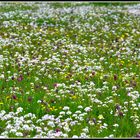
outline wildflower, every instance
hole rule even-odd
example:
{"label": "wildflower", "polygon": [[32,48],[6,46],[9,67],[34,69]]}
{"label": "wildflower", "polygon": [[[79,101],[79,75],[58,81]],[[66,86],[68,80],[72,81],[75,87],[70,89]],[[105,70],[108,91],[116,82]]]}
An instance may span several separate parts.
{"label": "wildflower", "polygon": [[24,135],[20,132],[16,132],[15,136],[16,134],[16,136],[20,136],[20,137]]}
{"label": "wildflower", "polygon": [[98,118],[100,119],[104,119],[103,115],[99,115]]}
{"label": "wildflower", "polygon": [[95,71],[93,71],[92,73],[93,77],[95,75]]}
{"label": "wildflower", "polygon": [[42,103],[42,100],[38,100],[37,103]]}
{"label": "wildflower", "polygon": [[12,95],[12,97],[15,101],[17,98],[17,96],[16,95]]}
{"label": "wildflower", "polygon": [[123,112],[120,111],[119,114],[120,117],[123,117],[124,116]]}
{"label": "wildflower", "polygon": [[113,85],[112,90],[117,90],[117,88],[118,87],[114,86]]}
{"label": "wildflower", "polygon": [[23,80],[23,76],[21,75],[17,78],[18,82],[21,82]]}
{"label": "wildflower", "polygon": [[119,127],[119,125],[117,124],[112,125],[115,127]]}
{"label": "wildflower", "polygon": [[79,110],[74,113],[79,114],[82,112]]}
{"label": "wildflower", "polygon": [[113,138],[115,136],[112,134],[108,136],[110,137],[108,138]]}
{"label": "wildflower", "polygon": [[68,106],[64,106],[63,109],[64,110],[69,110],[69,107]]}
{"label": "wildflower", "polygon": [[90,107],[86,107],[84,110],[87,112],[91,111],[91,108]]}
{"label": "wildflower", "polygon": [[80,105],[79,104],[78,109],[82,109],[84,107]]}
{"label": "wildflower", "polygon": [[57,82],[56,84],[55,82],[54,87],[57,88],[58,86]]}
{"label": "wildflower", "polygon": [[122,108],[117,104],[115,108],[117,109],[115,110],[120,110]]}
{"label": "wildflower", "polygon": [[88,133],[89,132],[88,127],[87,127],[83,129],[83,132]]}
{"label": "wildflower", "polygon": [[73,135],[72,138],[78,138],[78,136],[77,135]]}
{"label": "wildflower", "polygon": [[2,138],[7,138],[7,136],[0,136],[0,140]]}
{"label": "wildflower", "polygon": [[66,113],[67,115],[71,115],[73,113],[71,111],[67,111]]}
{"label": "wildflower", "polygon": [[93,121],[96,125],[96,118],[93,118]]}
{"label": "wildflower", "polygon": [[17,110],[18,113],[23,111],[23,108],[22,107],[18,107]]}
{"label": "wildflower", "polygon": [[66,112],[62,111],[58,114],[63,115],[65,115],[65,113]]}
{"label": "wildflower", "polygon": [[80,138],[87,138],[86,132],[85,134],[84,132],[82,133],[81,134]]}
{"label": "wildflower", "polygon": [[15,79],[13,75],[11,79],[14,80]]}
{"label": "wildflower", "polygon": [[60,132],[60,128],[56,128],[55,132],[56,130],[56,132]]}
{"label": "wildflower", "polygon": [[0,77],[0,79],[4,79],[4,75],[3,73]]}
{"label": "wildflower", "polygon": [[55,127],[55,125],[53,121],[49,121],[47,124],[49,125],[47,126]]}
{"label": "wildflower", "polygon": [[116,81],[118,77],[115,73],[114,76],[114,80]]}
{"label": "wildflower", "polygon": [[10,131],[8,132],[12,133],[16,133],[18,131],[15,129],[10,129]]}

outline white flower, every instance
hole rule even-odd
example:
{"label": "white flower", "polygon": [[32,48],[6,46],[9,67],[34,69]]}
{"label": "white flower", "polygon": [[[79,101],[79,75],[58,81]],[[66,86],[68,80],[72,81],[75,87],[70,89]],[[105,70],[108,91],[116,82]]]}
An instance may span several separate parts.
{"label": "white flower", "polygon": [[88,133],[89,132],[88,127],[87,127],[83,129],[83,132]]}
{"label": "white flower", "polygon": [[9,130],[13,128],[14,127],[10,124],[9,123],[6,127],[6,129],[10,129]]}
{"label": "white flower", "polygon": [[68,125],[65,125],[63,129],[67,132],[69,132],[71,130]]}
{"label": "white flower", "polygon": [[66,112],[62,111],[58,114],[63,115],[65,115],[65,113]]}
{"label": "white flower", "polygon": [[37,103],[41,103],[43,101],[39,100],[38,99]]}
{"label": "white flower", "polygon": [[140,110],[136,107],[132,108],[135,110]]}
{"label": "white flower", "polygon": [[55,125],[53,121],[49,121],[48,124],[49,126],[54,127],[55,127]]}
{"label": "white flower", "polygon": [[71,111],[67,111],[66,113],[67,115],[71,115],[73,113]]}
{"label": "white flower", "polygon": [[70,124],[72,126],[77,124],[77,121],[71,121]]}
{"label": "white flower", "polygon": [[78,109],[82,109],[84,107],[80,105],[79,104]]}
{"label": "white flower", "polygon": [[78,138],[78,136],[77,135],[73,135],[72,138]]}
{"label": "white flower", "polygon": [[[49,115],[47,114],[43,116],[42,119],[43,120],[48,120],[49,119]],[[40,119],[37,121],[42,121]]]}
{"label": "white flower", "polygon": [[112,89],[113,90],[117,90],[117,86],[113,86]]}
{"label": "white flower", "polygon": [[79,120],[82,121],[85,119],[83,117],[79,117]]}
{"label": "white flower", "polygon": [[140,129],[140,124],[137,124],[137,127],[135,128]]}
{"label": "white flower", "polygon": [[115,136],[112,134],[108,136],[110,137],[108,138],[113,138]]}
{"label": "white flower", "polygon": [[41,127],[38,127],[37,125],[36,129],[38,133],[41,133],[42,131]]}
{"label": "white flower", "polygon": [[16,132],[16,136],[22,136],[24,135],[20,132]]}
{"label": "white flower", "polygon": [[49,129],[46,127],[44,127],[44,130],[47,131]]}
{"label": "white flower", "polygon": [[80,139],[81,138],[87,138],[87,137],[86,133],[81,133]]}
{"label": "white flower", "polygon": [[23,111],[23,108],[22,107],[18,107],[17,110],[18,113]]}
{"label": "white flower", "polygon": [[69,107],[68,106],[64,106],[63,109],[64,110],[69,110]]}
{"label": "white flower", "polygon": [[105,123],[103,125],[106,127],[109,125]]}
{"label": "white flower", "polygon": [[0,79],[4,79],[4,75],[3,73],[0,77]]}
{"label": "white flower", "polygon": [[91,108],[90,107],[86,107],[84,110],[87,112],[91,111]]}
{"label": "white flower", "polygon": [[5,131],[1,133],[1,136],[7,136],[8,135],[8,131]]}
{"label": "white flower", "polygon": [[28,124],[29,122],[29,124],[33,122],[31,120],[27,120],[26,123]]}
{"label": "white flower", "polygon": [[74,112],[77,114],[80,114],[82,112],[78,110],[79,111]]}
{"label": "white flower", "polygon": [[5,110],[1,110],[1,114],[3,115],[7,112]]}
{"label": "white flower", "polygon": [[22,128],[25,130],[30,130],[30,129],[29,125],[25,124],[24,124]]}
{"label": "white flower", "polygon": [[0,140],[2,138],[7,138],[7,136],[0,136]]}
{"label": "white flower", "polygon": [[104,57],[102,57],[101,56],[100,61],[103,61],[104,59]]}
{"label": "white flower", "polygon": [[12,129],[8,132],[12,133],[16,133],[18,131],[16,129]]}
{"label": "white flower", "polygon": [[28,95],[30,93],[28,92],[24,93]]}

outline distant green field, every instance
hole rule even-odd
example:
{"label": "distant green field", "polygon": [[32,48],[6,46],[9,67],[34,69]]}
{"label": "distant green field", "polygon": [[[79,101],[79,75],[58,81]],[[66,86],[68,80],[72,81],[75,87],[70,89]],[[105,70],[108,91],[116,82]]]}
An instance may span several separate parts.
{"label": "distant green field", "polygon": [[0,2],[0,138],[136,138],[140,138],[140,45],[140,16],[139,12],[140,6],[140,2],[47,2]]}

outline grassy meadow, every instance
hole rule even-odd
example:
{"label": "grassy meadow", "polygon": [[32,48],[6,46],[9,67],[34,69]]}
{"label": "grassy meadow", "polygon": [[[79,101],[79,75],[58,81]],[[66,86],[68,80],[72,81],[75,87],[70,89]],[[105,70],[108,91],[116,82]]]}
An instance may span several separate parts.
{"label": "grassy meadow", "polygon": [[103,3],[81,2],[0,2],[0,138],[102,138],[133,138],[140,137],[140,14],[134,14],[129,11],[140,8],[140,3],[136,2],[132,3]]}

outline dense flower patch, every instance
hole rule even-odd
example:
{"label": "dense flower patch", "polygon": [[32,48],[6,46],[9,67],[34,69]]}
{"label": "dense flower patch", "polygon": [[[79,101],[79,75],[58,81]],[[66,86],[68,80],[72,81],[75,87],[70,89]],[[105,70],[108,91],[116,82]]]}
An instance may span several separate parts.
{"label": "dense flower patch", "polygon": [[[128,5],[120,6],[95,6],[92,4],[73,3],[69,4],[64,3],[58,4],[46,2],[23,2],[7,3],[1,2],[0,5],[0,138],[16,137],[37,138],[69,138],[118,137],[140,137],[140,16],[129,11],[134,7]],[[140,7],[139,3],[136,7]]]}

